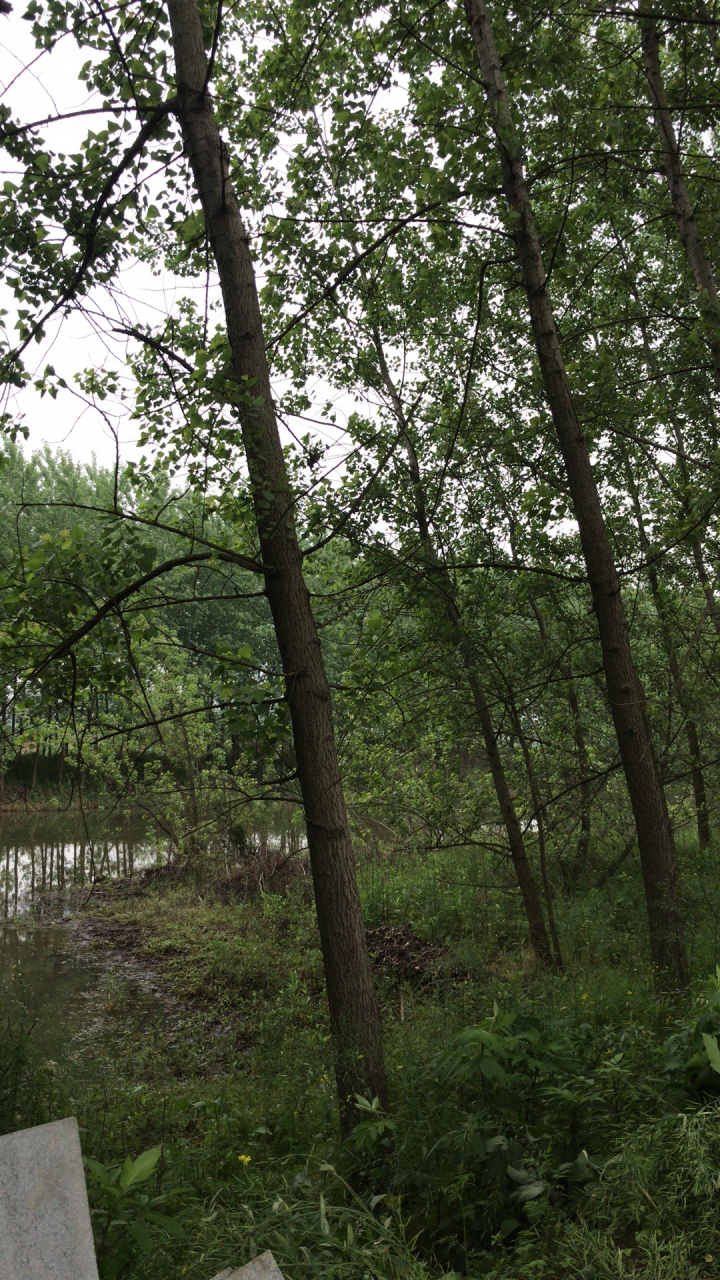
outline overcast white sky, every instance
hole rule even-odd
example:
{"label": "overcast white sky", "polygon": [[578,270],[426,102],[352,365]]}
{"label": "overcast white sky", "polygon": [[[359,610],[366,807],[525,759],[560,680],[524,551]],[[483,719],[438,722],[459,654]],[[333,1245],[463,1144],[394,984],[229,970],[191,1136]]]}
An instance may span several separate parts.
{"label": "overcast white sky", "polygon": [[[88,54],[79,52],[69,36],[51,53],[38,56],[30,32],[30,24],[22,20],[22,0],[9,17],[0,17],[0,98],[11,107],[14,118],[27,122],[93,105],[77,75]],[[119,405],[103,404],[104,416],[75,392],[60,392],[56,400],[42,397],[31,387],[14,394],[10,405],[22,414],[29,433],[27,449],[41,448],[44,444],[69,450],[76,459],[89,462],[94,455],[100,463],[111,465],[115,462],[117,432],[123,460],[137,457],[138,426]],[[38,375],[50,362],[72,387],[74,375],[88,367],[112,368],[123,364],[124,339],[107,339],[107,324],[93,324],[91,298],[87,316],[78,314],[53,322],[43,343],[27,350],[26,366]],[[121,272],[120,287],[111,297],[97,295],[97,313],[115,310],[120,322],[156,322],[173,307],[177,294],[192,292],[193,282],[166,275],[155,276],[146,265],[137,262]],[[49,145],[68,154],[76,150],[89,127],[100,127],[100,117],[64,121],[45,129]],[[320,381],[309,393],[317,398],[318,410],[309,416],[321,418],[320,406],[330,398],[337,404],[339,425],[354,406],[349,397],[334,393]],[[331,467],[343,450],[337,429],[323,429],[298,420],[293,426],[297,435],[311,432],[335,444]],[[16,303],[0,281],[0,305],[10,313],[7,320],[12,342],[11,320]],[[9,159],[5,157],[0,181],[13,176]]]}
{"label": "overcast white sky", "polygon": [[[89,101],[77,73],[84,60],[69,37],[51,54],[38,56],[30,34],[30,24],[21,20],[22,0],[10,17],[0,17],[0,81],[2,101],[10,106],[14,117],[26,121],[83,108]],[[44,443],[69,449],[77,459],[89,461],[94,454],[101,463],[113,463],[116,446],[112,431],[102,416],[71,393],[62,393],[54,401],[28,388],[16,394],[13,402],[29,431],[28,449],[41,448]],[[44,342],[27,350],[27,368],[39,374],[49,362],[72,386],[74,374],[91,365],[108,366],[109,352],[90,321],[76,315],[53,323]],[[82,118],[53,125],[47,132],[50,145],[67,153],[75,150],[91,123]],[[135,270],[128,275],[127,283],[139,297],[149,290],[148,302],[162,303],[162,282],[151,278],[149,272]],[[135,425],[112,414],[111,423],[120,433],[124,456],[131,456],[136,435]],[[12,317],[15,305],[11,294],[0,284],[0,300]],[[5,159],[2,179],[13,174]]]}

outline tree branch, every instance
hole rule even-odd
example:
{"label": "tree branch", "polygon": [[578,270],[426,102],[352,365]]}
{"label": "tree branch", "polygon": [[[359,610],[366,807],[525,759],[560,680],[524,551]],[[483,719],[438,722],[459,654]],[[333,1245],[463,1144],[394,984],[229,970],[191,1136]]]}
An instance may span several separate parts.
{"label": "tree branch", "polygon": [[50,663],[69,654],[75,645],[99,625],[109,614],[115,610],[127,599],[152,581],[177,568],[208,561],[217,556],[218,559],[234,562],[234,555],[206,551],[173,558],[164,562],[114,594],[89,618],[59,644],[32,670],[24,683],[40,674]]}

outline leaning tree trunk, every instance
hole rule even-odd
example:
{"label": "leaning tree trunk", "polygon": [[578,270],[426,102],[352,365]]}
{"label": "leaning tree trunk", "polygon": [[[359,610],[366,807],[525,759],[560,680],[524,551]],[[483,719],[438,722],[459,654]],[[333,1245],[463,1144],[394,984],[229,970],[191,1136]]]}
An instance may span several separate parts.
{"label": "leaning tree trunk", "polygon": [[411,438],[403,404],[388,368],[380,333],[373,326],[373,336],[383,381],[391,401],[394,415],[401,430],[408,471],[413,489],[415,515],[423,558],[439,591],[456,647],[462,659],[475,712],[480,727],[497,799],[508,839],[512,864],[523,901],[532,949],[542,965],[562,967],[559,943],[553,934],[556,949],[553,955],[543,912],[541,898],[527,853],[522,829],[499,749],[491,712],[478,669],[474,651],[463,625],[451,579],[446,567],[439,558],[430,528],[419,461]]}
{"label": "leaning tree trunk", "polygon": [[628,485],[635,515],[641,549],[647,563],[647,573],[654,605],[660,626],[671,678],[682,714],[685,720],[685,729],[690,761],[690,774],[694,798],[699,847],[704,848],[710,844],[711,836],[707,798],[697,727],[691,708],[674,642],[671,623],[665,598],[662,592],[656,565],[651,556],[651,549],[645,526],[639,495],[627,456],[625,458]]}
{"label": "leaning tree trunk", "polygon": [[379,1010],[372,983],[348,821],[337,756],[330,693],[319,638],[302,569],[302,557],[293,516],[293,504],[273,404],[253,262],[230,176],[228,160],[207,88],[208,69],[197,0],[168,0],[177,82],[177,114],[220,279],[235,381],[240,389],[238,409],[262,557],[266,568],[265,585],[283,667],[306,823],[331,1025],[336,1049],[336,1076],[344,1130],[352,1124],[354,1093],[378,1097],[384,1107],[388,1102]]}
{"label": "leaning tree trunk", "polygon": [[460,616],[452,601],[447,602],[447,614],[456,636],[456,640],[464,665],[477,717],[480,724],[495,790],[508,838],[513,865],[523,899],[533,948],[540,961],[546,965],[561,964],[560,956],[554,957],[551,950],[538,889],[526,851],[522,830],[500,755],[491,714],[470,645],[463,635]]}
{"label": "leaning tree trunk", "polygon": [[658,31],[654,17],[647,15],[641,0],[638,10],[644,69],[661,145],[671,204],[684,250],[700,294],[700,304],[711,326],[710,350],[716,386],[720,389],[720,303],[713,270],[700,235],[682,167],[679,147],[667,101],[660,60]]}
{"label": "leaning tree trunk", "polygon": [[548,923],[556,965],[559,970],[563,968],[562,954],[554,909],[554,896],[550,879],[547,857],[547,848],[544,811],[529,744],[523,729],[522,720],[513,695],[509,689],[508,704],[511,716],[523,756],[533,807],[533,814],[537,829],[539,858],[548,918]]}
{"label": "leaning tree trunk", "polygon": [[716,633],[720,638],[720,617],[713,584],[710,580],[705,563],[702,542],[699,538],[695,538],[692,545],[693,557],[706,602],[706,608]]}
{"label": "leaning tree trunk", "polygon": [[634,665],[618,575],[585,440],[572,397],[547,288],[547,279],[524,172],[521,147],[510,109],[490,21],[483,0],[466,0],[468,18],[481,68],[501,162],[504,193],[512,215],[514,242],[529,306],[531,322],[546,395],[566,469],[599,630],[607,690],[638,837],[647,908],[652,961],[660,988],[685,988],[689,978],[679,899],[679,878],[673,834],[648,721],[645,696]]}
{"label": "leaning tree trunk", "polygon": [[[642,338],[647,363],[652,372],[653,379],[665,404],[665,410],[672,426],[677,448],[677,467],[682,488],[685,517],[691,519],[691,498],[692,486],[688,468],[688,458],[682,424],[674,408],[672,400],[665,389],[662,369],[655,351],[652,346],[642,314],[641,301],[636,283],[629,271],[626,258],[626,273],[639,310],[637,322]],[[720,611],[717,604],[714,586],[710,579],[705,562],[703,543],[699,533],[696,529],[692,536],[692,546],[693,558],[706,602],[706,609],[716,633],[720,638]],[[714,278],[711,267],[704,254],[704,250],[693,218],[695,235],[704,264],[704,272],[712,282],[714,288]],[[625,257],[622,241],[618,240],[618,247]],[[659,61],[656,72],[659,77]],[[676,160],[679,167],[679,158],[676,153]]]}
{"label": "leaning tree trunk", "polygon": [[[576,883],[588,868],[591,833],[592,785],[590,779],[590,764],[575,680],[569,663],[558,663],[558,669],[566,683],[578,769],[578,785],[580,797],[580,832],[573,862],[566,876],[571,883]],[[538,624],[541,638],[547,653],[551,657],[550,639],[542,612],[534,599],[530,596],[530,604]]]}
{"label": "leaning tree trunk", "polygon": [[[691,764],[691,777],[695,803],[699,845],[704,848],[710,843],[711,835],[705,780],[702,768],[697,726],[690,710],[681,668],[677,656],[670,622],[664,598],[660,589],[656,564],[650,558],[650,548],[644,525],[639,497],[627,456],[624,451],[626,471],[643,553],[647,561],[650,586],[662,630],[671,676],[682,711],[686,718],[686,733]],[[642,338],[646,359],[673,430],[677,448],[677,468],[685,517],[691,517],[691,480],[682,424],[664,387],[661,367],[649,338],[636,283],[630,273],[626,258],[626,271],[631,289],[639,308],[637,322]],[[717,634],[720,635],[720,619],[713,585],[710,581],[705,564],[703,544],[696,530],[692,538],[693,558],[706,601],[706,608]],[[622,242],[617,241],[621,252],[625,258]]]}

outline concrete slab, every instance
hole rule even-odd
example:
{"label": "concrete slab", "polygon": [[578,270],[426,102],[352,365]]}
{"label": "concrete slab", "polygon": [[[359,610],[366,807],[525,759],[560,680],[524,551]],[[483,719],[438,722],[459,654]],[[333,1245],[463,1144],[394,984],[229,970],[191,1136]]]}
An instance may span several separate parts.
{"label": "concrete slab", "polygon": [[98,1280],[97,1270],[77,1121],[73,1117],[0,1137],[0,1277],[4,1280]]}
{"label": "concrete slab", "polygon": [[212,1280],[285,1280],[274,1258],[272,1252],[266,1251],[238,1269],[227,1268],[215,1276]]}

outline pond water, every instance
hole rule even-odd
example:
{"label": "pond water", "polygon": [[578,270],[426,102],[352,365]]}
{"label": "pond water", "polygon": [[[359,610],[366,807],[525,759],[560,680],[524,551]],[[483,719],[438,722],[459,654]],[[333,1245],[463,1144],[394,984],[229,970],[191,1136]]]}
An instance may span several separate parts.
{"label": "pond water", "polygon": [[142,820],[113,822],[94,815],[37,813],[32,815],[0,814],[0,915],[6,919],[24,914],[61,917],[70,914],[84,887],[91,888],[99,879],[125,876],[162,861],[165,847],[150,824]]}
{"label": "pond water", "polygon": [[71,1057],[85,1045],[98,1044],[107,1029],[108,1011],[121,1007],[134,1028],[157,1024],[168,1012],[149,976],[107,947],[98,947],[83,923],[72,918],[80,906],[87,904],[99,880],[127,875],[163,861],[164,849],[151,825],[142,821],[113,823],[93,816],[42,814],[0,814],[0,1027],[23,1007],[35,1024],[34,1038],[48,1058]]}
{"label": "pond water", "polygon": [[[80,1063],[91,1058],[106,1044],[151,1028],[166,1041],[188,1036],[183,1009],[162,991],[153,974],[145,971],[130,952],[118,951],[97,919],[93,925],[93,896],[102,897],[102,883],[165,863],[166,841],[149,820],[128,821],[75,811],[66,813],[0,813],[0,1033],[24,1008],[35,1023],[34,1039],[48,1058]],[[267,870],[266,852],[289,853],[302,839],[293,825],[293,808],[279,815],[276,829],[248,831],[253,847],[257,846],[260,870]]]}

